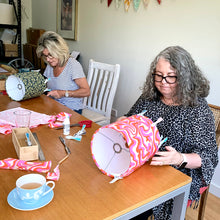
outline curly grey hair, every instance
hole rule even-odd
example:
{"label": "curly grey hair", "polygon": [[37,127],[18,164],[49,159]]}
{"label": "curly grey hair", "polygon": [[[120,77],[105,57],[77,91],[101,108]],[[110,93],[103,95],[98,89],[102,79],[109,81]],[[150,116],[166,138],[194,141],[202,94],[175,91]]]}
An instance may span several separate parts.
{"label": "curly grey hair", "polygon": [[[47,48],[51,56],[55,57],[53,58],[58,58],[59,66],[64,66],[67,61],[68,60],[70,55],[68,46],[64,39],[58,34],[54,32],[50,31],[47,31],[39,38],[37,47],[36,51],[37,55],[39,58],[43,55],[43,50]],[[46,59],[45,62],[47,62]]]}
{"label": "curly grey hair", "polygon": [[160,58],[167,60],[176,71],[177,77],[177,102],[182,105],[187,106],[196,106],[198,102],[197,102],[199,97],[207,97],[209,93],[210,85],[209,87],[209,82],[205,77],[202,72],[199,68],[195,63],[191,56],[186,50],[179,46],[172,46],[165,49],[158,54],[151,64],[150,69],[143,87],[142,95],[146,98],[153,100],[159,100],[162,95],[157,89],[154,84],[154,80],[152,74],[155,73],[157,63]]}

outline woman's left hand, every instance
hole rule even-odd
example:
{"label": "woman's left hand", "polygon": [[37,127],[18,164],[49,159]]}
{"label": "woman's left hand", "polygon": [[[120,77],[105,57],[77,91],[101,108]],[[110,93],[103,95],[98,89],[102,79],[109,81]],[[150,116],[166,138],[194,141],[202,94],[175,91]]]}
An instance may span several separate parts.
{"label": "woman's left hand", "polygon": [[182,161],[183,159],[181,153],[177,152],[174,148],[170,146],[167,146],[165,147],[167,151],[158,151],[152,159],[150,165],[179,165]]}

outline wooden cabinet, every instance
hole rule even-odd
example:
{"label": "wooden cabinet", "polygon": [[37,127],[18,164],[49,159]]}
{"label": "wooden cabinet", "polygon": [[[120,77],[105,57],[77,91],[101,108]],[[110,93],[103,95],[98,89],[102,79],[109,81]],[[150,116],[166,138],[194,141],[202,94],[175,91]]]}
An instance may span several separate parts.
{"label": "wooden cabinet", "polygon": [[41,73],[43,73],[46,67],[46,66],[43,59],[42,58],[38,58],[36,52],[37,45],[27,43],[23,45],[23,52],[24,58],[28,60],[34,65],[35,69],[40,69],[41,71]]}
{"label": "wooden cabinet", "polygon": [[37,45],[38,40],[40,37],[45,31],[44,29],[40,29],[30,28],[26,30],[27,36],[27,43],[23,45],[23,52],[24,58],[28,60],[34,65],[35,69],[40,69],[41,71],[41,73],[43,73],[46,66],[43,59],[42,58],[38,58],[36,53]]}

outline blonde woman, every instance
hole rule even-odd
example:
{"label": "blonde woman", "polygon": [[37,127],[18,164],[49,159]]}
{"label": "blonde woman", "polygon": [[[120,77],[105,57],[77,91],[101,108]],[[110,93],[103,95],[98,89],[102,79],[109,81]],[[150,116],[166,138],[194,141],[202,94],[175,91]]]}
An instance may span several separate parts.
{"label": "blonde woman", "polygon": [[77,60],[70,56],[69,49],[66,42],[61,36],[56,33],[51,31],[47,31],[39,38],[36,52],[38,57],[43,57],[47,65],[43,75],[47,78],[50,79],[47,84],[48,89],[52,90],[46,95],[53,98],[57,101],[75,111],[81,114],[83,106],[83,97],[86,97],[90,95],[90,89],[84,74],[81,64]]}

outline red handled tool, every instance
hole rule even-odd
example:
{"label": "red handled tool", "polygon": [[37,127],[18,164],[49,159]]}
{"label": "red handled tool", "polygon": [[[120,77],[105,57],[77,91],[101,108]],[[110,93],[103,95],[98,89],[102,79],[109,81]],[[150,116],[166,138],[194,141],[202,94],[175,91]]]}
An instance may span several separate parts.
{"label": "red handled tool", "polygon": [[[81,121],[79,122],[74,124],[70,124],[70,127],[83,127],[81,126],[86,125],[86,129],[87,128],[91,127],[92,121],[90,120],[83,120],[85,121]],[[61,127],[54,128],[58,130],[59,129],[63,129],[63,126],[59,126]]]}

